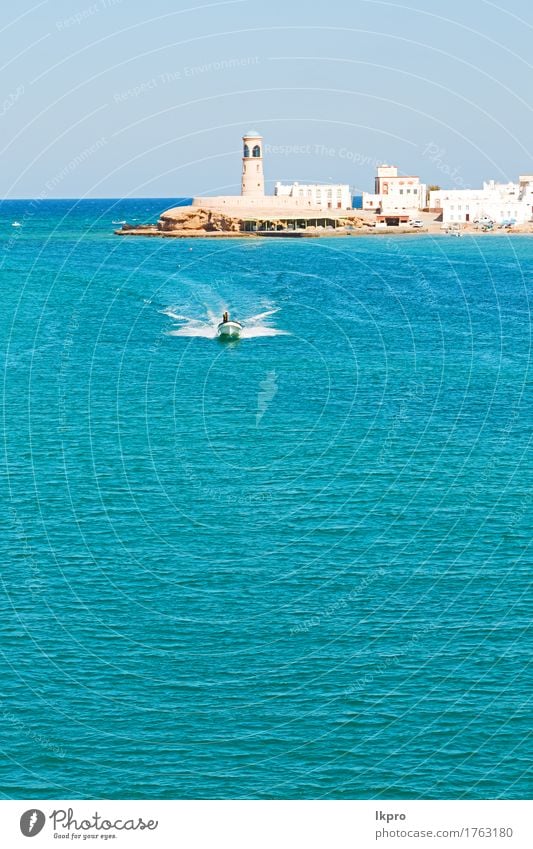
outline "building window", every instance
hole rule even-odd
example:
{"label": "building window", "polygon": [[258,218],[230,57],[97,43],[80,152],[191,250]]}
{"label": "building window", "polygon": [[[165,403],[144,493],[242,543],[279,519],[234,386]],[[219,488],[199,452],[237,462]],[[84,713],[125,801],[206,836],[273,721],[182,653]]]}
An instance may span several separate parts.
{"label": "building window", "polygon": [[403,195],[403,189],[400,189],[399,192],[400,195]]}
{"label": "building window", "polygon": [[250,155],[250,153],[249,148],[247,144],[244,144],[244,149],[243,153],[244,157],[249,157]]}
{"label": "building window", "polygon": [[259,157],[261,156],[261,152],[260,147],[259,145],[255,145],[253,148],[252,155],[254,157]]}

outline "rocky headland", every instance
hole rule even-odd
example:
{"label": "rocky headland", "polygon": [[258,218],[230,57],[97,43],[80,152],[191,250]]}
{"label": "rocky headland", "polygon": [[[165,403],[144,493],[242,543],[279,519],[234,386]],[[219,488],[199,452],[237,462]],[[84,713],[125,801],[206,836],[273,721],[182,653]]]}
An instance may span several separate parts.
{"label": "rocky headland", "polygon": [[[249,221],[251,217],[241,212],[233,214],[212,209],[194,206],[172,208],[163,213],[155,224],[143,224],[137,225],[124,223],[121,229],[114,231],[119,235],[144,235],[177,237],[212,236],[225,236],[254,237],[260,235],[255,231],[245,230],[245,221]],[[311,235],[332,234],[338,232],[357,229],[366,231],[374,225],[355,211],[339,215],[335,212],[315,211],[312,218],[308,212],[298,217],[307,221],[307,229],[301,232]],[[271,233],[293,232],[285,229],[283,212],[281,210],[279,220],[270,216]],[[335,228],[331,229],[313,225],[309,222],[326,219],[335,221]],[[254,211],[253,218],[258,216]]]}

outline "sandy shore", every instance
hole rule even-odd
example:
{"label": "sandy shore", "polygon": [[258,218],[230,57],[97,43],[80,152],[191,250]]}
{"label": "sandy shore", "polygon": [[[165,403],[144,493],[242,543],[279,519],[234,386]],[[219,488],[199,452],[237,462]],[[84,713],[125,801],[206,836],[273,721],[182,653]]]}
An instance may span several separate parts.
{"label": "sandy shore", "polygon": [[[438,236],[451,238],[450,233],[439,226],[435,227],[411,228],[397,227],[375,228],[361,228],[350,230],[343,229],[315,231],[310,229],[299,231],[291,231],[271,233],[209,231],[182,230],[162,231],[155,227],[145,227],[113,231],[117,236],[138,236],[168,238],[217,239],[262,239],[283,238],[287,239],[308,238],[355,238],[364,236],[378,237],[383,235],[413,237],[424,235]],[[533,226],[509,229],[499,229],[484,231],[471,227],[459,231],[461,236],[487,236],[491,237],[521,235],[533,235]]]}
{"label": "sandy shore", "polygon": [[[450,236],[449,227],[442,224],[435,212],[421,212],[417,216],[424,226],[417,228],[409,226],[376,227],[374,213],[358,210],[352,210],[349,216],[344,213],[344,219],[353,217],[354,226],[333,229],[309,227],[305,230],[268,232],[250,232],[237,229],[205,229],[201,226],[180,228],[178,216],[175,221],[176,227],[171,226],[175,222],[163,216],[158,223],[130,227],[126,224],[120,229],[114,231],[117,236],[141,236],[173,238],[326,238],[390,235],[405,236],[425,235],[442,236]],[[480,235],[487,236],[510,235],[533,235],[533,223],[507,229],[498,227],[492,230],[482,230],[471,224],[451,225],[461,235]],[[186,208],[175,210],[183,214]],[[231,222],[236,225],[236,219]]]}

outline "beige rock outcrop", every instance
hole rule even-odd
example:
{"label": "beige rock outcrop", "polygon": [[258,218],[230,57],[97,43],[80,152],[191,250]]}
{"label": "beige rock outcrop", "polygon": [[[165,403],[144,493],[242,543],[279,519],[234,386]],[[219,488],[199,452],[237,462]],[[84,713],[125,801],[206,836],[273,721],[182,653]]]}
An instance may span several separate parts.
{"label": "beige rock outcrop", "polygon": [[242,220],[216,211],[200,208],[185,207],[181,208],[177,207],[162,214],[157,224],[158,229],[163,232],[170,232],[176,230],[215,232],[239,232],[242,227]]}

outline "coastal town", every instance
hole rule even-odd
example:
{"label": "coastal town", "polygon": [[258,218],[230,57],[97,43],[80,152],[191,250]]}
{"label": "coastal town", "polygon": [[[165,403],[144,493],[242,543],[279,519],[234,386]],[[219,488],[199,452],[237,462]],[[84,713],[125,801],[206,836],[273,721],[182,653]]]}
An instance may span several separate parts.
{"label": "coastal town", "polygon": [[496,233],[500,232],[533,233],[533,175],[521,175],[516,182],[499,183],[494,180],[485,181],[480,189],[442,187],[421,182],[419,176],[403,174],[396,165],[378,164],[373,192],[363,192],[359,205],[355,206],[349,184],[291,183],[275,182],[273,195],[266,194],[263,164],[264,138],[253,129],[242,136],[241,194],[235,195],[194,197],[189,205],[174,207],[163,212],[156,224],[133,225],[125,222],[116,234],[178,237],[259,236],[318,237],[381,233],[437,233],[459,235],[468,232]]}

